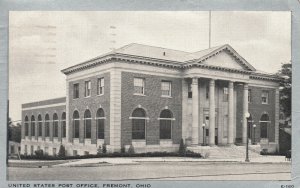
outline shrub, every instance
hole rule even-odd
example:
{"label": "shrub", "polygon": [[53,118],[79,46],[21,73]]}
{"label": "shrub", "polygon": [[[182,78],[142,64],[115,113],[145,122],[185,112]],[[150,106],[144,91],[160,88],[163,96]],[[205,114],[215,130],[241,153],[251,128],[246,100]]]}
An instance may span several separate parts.
{"label": "shrub", "polygon": [[59,149],[58,156],[60,158],[64,158],[65,156],[66,151],[64,146],[61,144]]}
{"label": "shrub", "polygon": [[279,153],[278,150],[270,152],[269,153],[268,149],[263,149],[260,153],[260,155],[283,155]]}
{"label": "shrub", "polygon": [[[33,155],[35,156],[27,155],[29,156],[21,155],[22,160],[23,159],[36,160],[61,160],[80,159],[96,158],[109,157],[155,157],[180,157],[181,155],[177,152],[157,152],[137,153],[123,153],[115,152],[113,153],[102,153],[98,155],[91,155],[93,154],[78,156],[66,156],[61,158],[57,156],[49,156],[45,155],[40,157]],[[185,157],[197,158],[201,158],[202,156],[201,154],[193,152],[188,150],[185,154]]]}
{"label": "shrub", "polygon": [[261,150],[260,155],[267,155],[268,153],[268,149],[262,149],[262,152]]}
{"label": "shrub", "polygon": [[43,157],[44,155],[44,154],[42,149],[39,149],[35,151],[35,155],[38,157]]}
{"label": "shrub", "polygon": [[98,155],[102,154],[102,149],[100,144],[97,150],[97,155]]}
{"label": "shrub", "polygon": [[179,154],[182,156],[184,156],[186,153],[186,146],[183,141],[183,139],[180,140],[179,150]]}
{"label": "shrub", "polygon": [[102,147],[102,153],[105,154],[107,153],[106,143],[104,143]]}
{"label": "shrub", "polygon": [[130,154],[134,154],[135,153],[133,145],[131,144],[128,150],[129,155]]}

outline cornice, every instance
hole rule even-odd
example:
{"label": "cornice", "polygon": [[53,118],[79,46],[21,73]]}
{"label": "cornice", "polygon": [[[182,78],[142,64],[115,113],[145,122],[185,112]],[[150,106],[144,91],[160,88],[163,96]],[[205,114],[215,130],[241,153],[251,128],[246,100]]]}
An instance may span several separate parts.
{"label": "cornice", "polygon": [[[205,69],[215,70],[233,73],[237,73],[250,75],[250,79],[264,80],[279,81],[280,79],[278,76],[258,73],[248,70],[243,70],[223,67],[217,66],[207,65],[196,62],[190,63],[185,63],[174,61],[150,58],[139,56],[128,55],[126,54],[114,53],[116,54],[110,54],[100,57],[97,59],[93,59],[77,65],[61,70],[64,74],[68,75],[75,72],[79,72],[79,71],[92,68],[101,64],[110,63],[118,61],[136,64],[141,64],[166,68],[181,70],[190,69],[194,67]],[[207,57],[200,61],[205,61],[208,57]]]}
{"label": "cornice", "polygon": [[277,82],[282,80],[283,79],[275,75],[269,75],[265,74],[267,75],[261,74],[257,74],[253,73],[255,74],[250,75],[250,79],[259,80],[266,80],[273,81],[277,81]]}

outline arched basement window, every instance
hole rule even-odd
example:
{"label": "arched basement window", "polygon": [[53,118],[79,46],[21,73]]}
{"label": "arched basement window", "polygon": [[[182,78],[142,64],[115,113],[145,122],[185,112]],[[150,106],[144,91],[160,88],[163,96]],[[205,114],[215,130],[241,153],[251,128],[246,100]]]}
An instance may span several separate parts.
{"label": "arched basement window", "polygon": [[66,136],[66,113],[64,112],[62,113],[61,122],[61,134],[64,139]]}
{"label": "arched basement window", "polygon": [[78,111],[74,111],[73,116],[73,138],[79,138],[79,132],[80,120]]}
{"label": "arched basement window", "polygon": [[50,121],[49,114],[46,114],[45,117],[45,137],[49,137],[50,133]]}
{"label": "arched basement window", "polygon": [[29,134],[29,125],[28,121],[29,121],[27,116],[25,116],[24,127],[25,125],[25,136],[28,136]]}
{"label": "arched basement window", "polygon": [[172,123],[171,121],[173,120],[173,116],[171,111],[167,109],[163,110],[160,114],[160,119],[159,117],[160,125],[160,139],[171,139],[172,137]]}
{"label": "arched basement window", "polygon": [[104,111],[101,107],[100,109],[98,109],[96,114],[97,134],[97,139],[104,139],[105,122],[105,116]]}
{"label": "arched basement window", "polygon": [[35,136],[35,118],[32,114],[31,119],[31,136]]}
{"label": "arched basement window", "polygon": [[268,138],[268,128],[270,123],[268,114],[264,114],[261,116],[260,123],[260,137],[263,138]]}
{"label": "arched basement window", "polygon": [[58,117],[56,113],[54,113],[53,116],[53,137],[58,137]]}
{"label": "arched basement window", "polygon": [[143,108],[138,108],[134,110],[132,114],[132,117],[129,118],[132,119],[132,138],[133,140],[138,139],[145,139],[145,131],[146,119],[146,114]]}
{"label": "arched basement window", "polygon": [[84,128],[85,132],[85,138],[91,138],[91,114],[89,110],[86,110],[84,114],[84,124],[85,130]]}
{"label": "arched basement window", "polygon": [[38,136],[41,137],[42,135],[42,116],[40,115],[38,115]]}

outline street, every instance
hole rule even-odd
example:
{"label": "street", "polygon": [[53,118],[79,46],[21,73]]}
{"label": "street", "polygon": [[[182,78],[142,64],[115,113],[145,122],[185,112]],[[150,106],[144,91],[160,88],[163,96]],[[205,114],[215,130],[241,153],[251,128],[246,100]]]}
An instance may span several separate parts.
{"label": "street", "polygon": [[8,179],[11,180],[83,180],[81,181],[90,180],[291,180],[291,163],[250,163],[228,162],[141,162],[136,164],[99,164],[98,166],[86,167],[66,167],[34,168],[30,168],[8,167]]}

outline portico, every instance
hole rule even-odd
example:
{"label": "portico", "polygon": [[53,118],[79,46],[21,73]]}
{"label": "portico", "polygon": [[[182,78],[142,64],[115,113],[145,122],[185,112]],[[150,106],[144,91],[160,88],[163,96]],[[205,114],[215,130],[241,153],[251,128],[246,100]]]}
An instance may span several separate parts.
{"label": "portico", "polygon": [[[213,146],[217,144],[226,145],[231,145],[235,143],[235,139],[234,130],[236,125],[234,112],[236,111],[235,107],[236,103],[235,92],[234,88],[236,84],[243,85],[243,115],[248,111],[248,83],[236,82],[229,80],[225,80],[210,78],[201,77],[197,77],[187,78],[186,81],[191,80],[191,89],[192,95],[191,99],[192,111],[192,116],[191,120],[192,122],[191,145],[206,145]],[[244,117],[242,124],[242,144],[246,143],[247,125],[246,117]],[[204,111],[208,111],[208,116],[205,116]],[[203,123],[205,125],[205,129],[202,128]],[[226,122],[220,122],[226,119]],[[222,119],[222,116],[227,117]],[[221,136],[223,138],[216,138]],[[205,87],[201,86],[205,84]],[[201,96],[205,94],[205,97]],[[182,85],[185,87],[187,85]],[[224,130],[226,132],[224,135]],[[223,134],[218,134],[221,132]],[[208,138],[203,138],[203,136]],[[226,107],[226,109],[222,108]]]}

